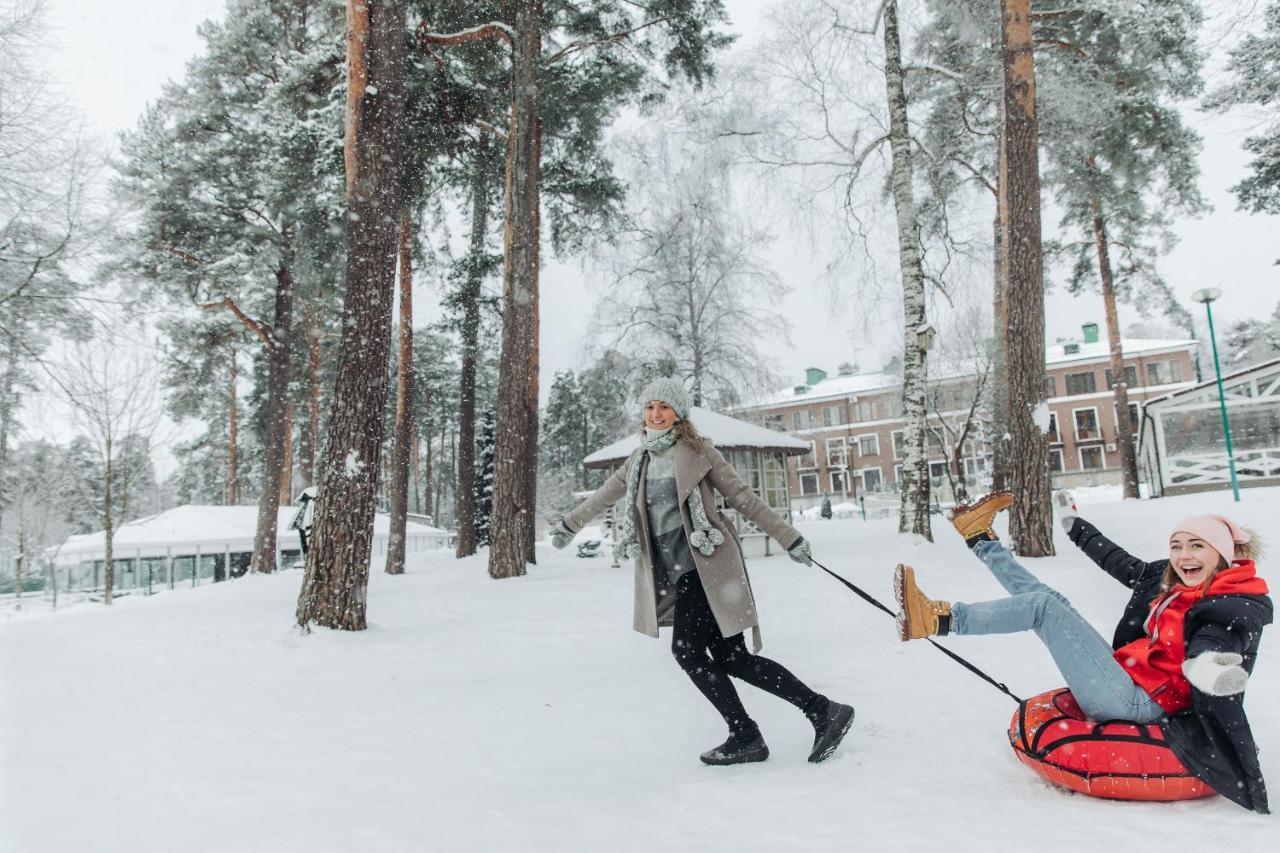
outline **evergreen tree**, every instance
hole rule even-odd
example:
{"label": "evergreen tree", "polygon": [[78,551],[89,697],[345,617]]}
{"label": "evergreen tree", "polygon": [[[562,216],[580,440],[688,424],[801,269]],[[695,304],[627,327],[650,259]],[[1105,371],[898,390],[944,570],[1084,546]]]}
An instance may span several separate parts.
{"label": "evergreen tree", "polygon": [[493,505],[494,462],[496,419],[493,410],[486,410],[480,415],[476,439],[475,500],[475,535],[478,546],[487,546],[491,544],[491,525]]}
{"label": "evergreen tree", "polygon": [[1242,208],[1254,213],[1280,214],[1280,120],[1276,116],[1276,105],[1280,97],[1280,0],[1271,0],[1263,10],[1260,31],[1246,35],[1239,45],[1231,51],[1228,71],[1234,76],[1231,81],[1214,92],[1208,100],[1208,107],[1220,110],[1242,105],[1261,107],[1258,132],[1245,140],[1244,147],[1254,158],[1249,165],[1251,174],[1233,188]]}

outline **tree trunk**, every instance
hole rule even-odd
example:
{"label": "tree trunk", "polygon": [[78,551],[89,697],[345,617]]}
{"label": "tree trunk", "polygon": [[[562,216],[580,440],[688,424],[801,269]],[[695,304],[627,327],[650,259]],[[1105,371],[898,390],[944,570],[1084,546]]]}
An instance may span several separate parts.
{"label": "tree trunk", "polygon": [[1109,242],[1100,202],[1095,198],[1091,198],[1093,213],[1093,227],[1097,248],[1101,285],[1109,343],[1111,369],[1114,382],[1114,403],[1116,411],[1116,439],[1121,458],[1123,497],[1135,499],[1139,497],[1138,478],[1132,421],[1129,410],[1127,379],[1124,368],[1124,357],[1118,319],[1113,274],[1109,256]]}
{"label": "tree trunk", "polygon": [[281,263],[276,272],[275,313],[274,322],[268,335],[268,387],[263,448],[263,471],[253,555],[252,554],[250,572],[272,572],[276,570],[277,529],[280,500],[280,485],[283,474],[288,426],[288,401],[291,366],[291,321],[293,294],[291,238],[287,225]]}
{"label": "tree trunk", "polygon": [[460,385],[458,480],[455,508],[456,556],[461,558],[474,554],[477,546],[474,485],[475,471],[476,378],[479,350],[478,343],[481,287],[485,270],[485,239],[488,227],[489,201],[492,162],[488,143],[482,140],[476,151],[472,177],[472,216],[467,275],[463,299],[464,313],[461,332],[462,359]]}
{"label": "tree trunk", "polygon": [[286,406],[283,432],[284,436],[284,448],[280,476],[280,503],[287,505],[291,504],[293,497],[293,446],[294,404],[291,399]]}
{"label": "tree trunk", "polygon": [[1007,276],[1003,239],[1007,224],[1006,199],[1004,191],[1004,140],[1002,134],[998,147],[996,214],[993,221],[993,313],[992,370],[995,377],[991,390],[991,423],[990,443],[992,450],[992,486],[994,490],[1008,490],[1011,484],[1010,438],[1008,420],[1008,393],[1006,385],[1006,343],[1003,331],[1007,324],[1006,306]]}
{"label": "tree trunk", "polygon": [[534,520],[532,469],[536,467],[536,432],[532,428],[537,414],[536,349],[539,225],[539,164],[537,71],[541,50],[540,19],[542,0],[517,0],[515,4],[515,39],[513,47],[513,83],[506,180],[502,349],[499,368],[491,549],[489,557],[489,575],[497,579],[525,575]]}
{"label": "tree trunk", "polygon": [[[434,522],[438,521],[434,507],[434,479],[435,473],[433,468],[431,423],[427,422],[425,435],[426,443],[424,482],[424,497],[427,514],[431,515]],[[426,408],[430,407],[430,397],[426,402]]]}
{"label": "tree trunk", "polygon": [[926,438],[926,353],[921,341],[921,332],[926,326],[924,275],[921,262],[916,204],[914,198],[910,135],[904,86],[896,0],[889,0],[884,11],[885,72],[890,122],[890,141],[892,153],[892,183],[898,231],[904,307],[903,410],[904,421],[902,477],[899,532],[917,533],[932,541],[929,515],[930,485]]}
{"label": "tree trunk", "polygon": [[348,133],[344,143],[348,192],[346,291],[338,369],[312,538],[296,615],[300,626],[315,624],[347,630],[363,630],[366,626],[366,597],[381,446],[383,441],[391,319],[402,190],[406,45],[404,4],[399,0],[348,0]]}
{"label": "tree trunk", "polygon": [[1018,554],[1026,556],[1045,556],[1054,554],[1047,436],[1035,422],[1038,414],[1047,422],[1045,387],[1045,330],[1037,129],[1030,0],[1002,0],[1002,42],[1003,46],[1005,167],[1000,186],[1005,194],[1008,225],[1003,245],[1008,276],[1005,333],[1009,428],[1011,436],[1011,487],[1017,499],[1011,508],[1011,537]]}
{"label": "tree trunk", "polygon": [[111,436],[107,434],[105,438],[104,469],[104,484],[102,514],[105,546],[104,553],[104,604],[108,605],[112,603],[114,591],[114,537],[116,520],[113,512],[114,448]]}
{"label": "tree trunk", "polygon": [[399,253],[400,279],[400,299],[395,423],[392,455],[388,480],[390,519],[390,532],[385,570],[389,574],[404,574],[405,568],[406,536],[410,455],[410,445],[414,438],[411,420],[411,401],[413,373],[412,254],[413,226],[407,210],[402,213]]}
{"label": "tree trunk", "polygon": [[320,387],[320,377],[321,357],[319,331],[317,327],[314,308],[309,302],[304,309],[305,333],[307,337],[308,361],[308,421],[306,430],[300,434],[300,468],[304,487],[313,486],[317,478],[317,458],[319,453]]}
{"label": "tree trunk", "polygon": [[421,487],[420,476],[420,440],[416,428],[412,430],[413,436],[411,446],[411,458],[410,465],[412,473],[414,508],[414,513],[422,513]]}
{"label": "tree trunk", "polygon": [[238,358],[236,349],[232,346],[230,352],[229,415],[229,434],[227,480],[224,492],[224,503],[232,506],[239,505],[238,440],[239,425],[238,404]]}

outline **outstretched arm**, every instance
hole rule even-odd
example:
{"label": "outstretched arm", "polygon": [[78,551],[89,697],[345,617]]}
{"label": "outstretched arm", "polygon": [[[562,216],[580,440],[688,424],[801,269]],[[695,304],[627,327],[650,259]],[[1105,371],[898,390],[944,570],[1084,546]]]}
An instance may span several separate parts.
{"label": "outstretched arm", "polygon": [[703,449],[712,466],[708,476],[710,484],[723,495],[727,504],[757,525],[762,530],[789,550],[798,543],[803,536],[771,508],[746,483],[741,480],[719,450],[708,442]]}
{"label": "outstretched arm", "polygon": [[1135,587],[1147,571],[1152,570],[1152,566],[1129,553],[1101,533],[1094,525],[1077,516],[1068,534],[1068,538],[1101,568],[1124,585],[1131,588]]}
{"label": "outstretched arm", "polygon": [[627,487],[627,473],[633,460],[629,460],[621,466],[591,495],[578,506],[563,517],[562,522],[570,533],[576,533],[595,518],[603,513],[625,495]]}

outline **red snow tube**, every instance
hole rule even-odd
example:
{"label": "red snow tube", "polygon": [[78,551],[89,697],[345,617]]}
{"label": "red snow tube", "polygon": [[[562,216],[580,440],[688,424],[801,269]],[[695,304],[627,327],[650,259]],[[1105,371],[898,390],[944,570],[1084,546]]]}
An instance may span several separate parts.
{"label": "red snow tube", "polygon": [[1167,746],[1160,726],[1119,722],[1094,723],[1086,719],[1069,690],[1062,687],[1025,700],[1014,715],[1007,735],[1018,759],[1053,784],[1096,797],[1127,800],[1172,801],[1207,797],[1217,793],[1188,771]]}

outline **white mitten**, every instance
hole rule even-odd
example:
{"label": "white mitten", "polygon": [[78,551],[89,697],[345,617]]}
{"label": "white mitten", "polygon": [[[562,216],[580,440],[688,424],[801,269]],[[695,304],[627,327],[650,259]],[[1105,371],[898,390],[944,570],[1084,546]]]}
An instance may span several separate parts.
{"label": "white mitten", "polygon": [[1227,696],[1243,693],[1247,685],[1248,674],[1241,664],[1243,660],[1241,655],[1235,653],[1219,652],[1205,652],[1194,658],[1184,661],[1182,668],[1184,674],[1192,685],[1204,693],[1215,696]]}
{"label": "white mitten", "polygon": [[1061,524],[1064,530],[1069,534],[1078,515],[1073,495],[1068,491],[1056,491],[1054,495],[1054,504]]}

